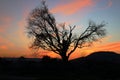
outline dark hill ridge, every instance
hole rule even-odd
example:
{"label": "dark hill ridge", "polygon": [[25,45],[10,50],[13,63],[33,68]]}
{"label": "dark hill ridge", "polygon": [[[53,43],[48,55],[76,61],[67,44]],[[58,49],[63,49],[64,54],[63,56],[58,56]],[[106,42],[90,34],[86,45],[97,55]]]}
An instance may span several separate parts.
{"label": "dark hill ridge", "polygon": [[95,52],[91,54],[84,58],[87,60],[97,61],[108,62],[116,63],[120,63],[120,54],[113,52],[102,51],[100,52]]}
{"label": "dark hill ridge", "polygon": [[70,61],[71,62],[76,63],[76,64],[81,62],[84,63],[87,61],[88,63],[88,61],[93,62],[104,62],[115,63],[119,63],[120,65],[120,54],[114,52],[106,51],[99,51],[101,52],[96,52],[92,53],[89,55],[85,57],[75,59]]}
{"label": "dark hill ridge", "polygon": [[[70,61],[72,67],[74,68],[77,73],[82,72],[82,74],[87,74],[88,72],[88,76],[90,74],[94,75],[99,76],[110,78],[110,79],[111,80],[117,80],[115,79],[111,79],[112,78],[116,78],[120,76],[120,54],[114,53],[116,52],[101,51],[99,52],[95,52],[85,57],[80,58],[76,59]],[[78,72],[76,71],[78,71],[80,72]],[[102,78],[101,80],[103,80]],[[118,80],[120,80],[119,78]]]}

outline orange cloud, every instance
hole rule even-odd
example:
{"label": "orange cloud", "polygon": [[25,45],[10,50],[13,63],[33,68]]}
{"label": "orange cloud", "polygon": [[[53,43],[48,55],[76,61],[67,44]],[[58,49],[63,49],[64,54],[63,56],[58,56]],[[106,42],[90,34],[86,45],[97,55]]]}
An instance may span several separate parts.
{"label": "orange cloud", "polygon": [[[79,50],[83,51],[82,52],[82,54],[85,54],[81,56],[86,56],[94,52],[101,51],[113,51],[119,53],[120,53],[120,40],[119,42],[115,42],[105,43],[99,44],[101,43],[95,43],[93,46],[84,48]],[[106,37],[105,41],[107,39]],[[109,38],[109,37],[108,36],[108,38]],[[79,57],[80,57],[80,56],[79,55]]]}
{"label": "orange cloud", "polygon": [[93,47],[87,47],[79,49],[76,50],[70,57],[70,59],[78,58],[79,57],[83,57],[88,55],[94,52],[99,51],[113,51],[119,53],[120,53],[120,40],[119,42],[115,42],[104,44],[106,45],[101,45],[97,47],[91,46]]}
{"label": "orange cloud", "polygon": [[1,53],[7,50],[12,48],[13,46],[14,48],[14,44],[9,41],[6,39],[0,36],[0,53]]}
{"label": "orange cloud", "polygon": [[65,15],[69,15],[73,14],[86,7],[90,7],[94,5],[94,4],[93,0],[73,0],[73,1],[66,4],[59,5],[52,9],[51,12],[56,13],[61,13]]}
{"label": "orange cloud", "polygon": [[8,47],[4,45],[0,45],[0,49],[4,50],[8,49]]}
{"label": "orange cloud", "polygon": [[114,43],[109,43],[105,45],[97,47],[96,50],[101,50],[110,51],[114,51],[120,53],[120,42],[112,42]]}
{"label": "orange cloud", "polygon": [[[11,53],[13,53],[15,51],[15,47],[14,44],[7,39],[1,36],[0,37],[0,57],[3,56],[11,56],[10,52]],[[13,56],[13,55],[12,54],[12,56]]]}

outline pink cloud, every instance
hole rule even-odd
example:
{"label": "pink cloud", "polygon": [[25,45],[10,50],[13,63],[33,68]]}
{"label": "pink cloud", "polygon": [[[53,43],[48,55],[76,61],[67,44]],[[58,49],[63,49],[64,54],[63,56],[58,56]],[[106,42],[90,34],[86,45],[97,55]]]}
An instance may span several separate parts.
{"label": "pink cloud", "polygon": [[109,0],[108,5],[108,7],[111,7],[112,6],[112,2],[113,1]]}
{"label": "pink cloud", "polygon": [[1,28],[0,27],[0,32],[3,32],[5,30]]}
{"label": "pink cloud", "polygon": [[93,6],[94,4],[93,0],[73,0],[73,1],[66,4],[62,4],[57,6],[51,10],[51,12],[56,13],[61,13],[65,15],[70,15],[75,13],[83,9],[84,8]]}

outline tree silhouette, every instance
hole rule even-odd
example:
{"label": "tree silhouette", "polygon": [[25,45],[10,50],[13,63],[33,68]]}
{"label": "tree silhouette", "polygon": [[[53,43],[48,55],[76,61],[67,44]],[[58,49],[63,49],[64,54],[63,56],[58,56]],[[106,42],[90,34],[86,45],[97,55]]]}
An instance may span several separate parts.
{"label": "tree silhouette", "polygon": [[42,5],[41,6],[34,9],[32,11],[29,15],[28,20],[27,32],[29,37],[32,37],[33,41],[33,42],[30,48],[32,48],[34,50],[38,50],[39,48],[43,48],[42,49],[55,52],[55,53],[60,55],[63,61],[66,62],[68,61],[68,59],[72,53],[77,49],[75,48],[80,48],[88,46],[92,44],[92,42],[97,41],[101,38],[105,36],[106,34],[106,30],[104,29],[105,23],[103,22],[100,24],[96,24],[95,22],[91,21],[90,20],[89,25],[86,30],[82,33],[77,35],[73,34],[73,30],[74,30],[76,26],[67,26],[70,28],[66,28],[66,26],[63,22],[63,24],[57,24],[55,19],[53,15],[50,12],[48,8],[45,3],[45,1],[42,1]]}

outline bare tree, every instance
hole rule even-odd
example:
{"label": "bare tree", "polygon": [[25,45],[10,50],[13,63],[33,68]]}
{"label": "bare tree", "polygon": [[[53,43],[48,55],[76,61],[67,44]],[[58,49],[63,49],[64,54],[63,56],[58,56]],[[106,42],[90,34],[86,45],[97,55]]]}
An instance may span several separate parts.
{"label": "bare tree", "polygon": [[105,23],[103,22],[100,24],[96,24],[95,22],[91,21],[90,20],[89,25],[86,30],[82,33],[77,35],[73,34],[73,30],[74,30],[76,26],[70,26],[67,29],[65,24],[57,24],[55,19],[53,15],[49,12],[48,8],[45,3],[45,1],[42,1],[42,6],[38,7],[34,9],[33,9],[28,18],[28,25],[27,29],[28,33],[28,36],[33,38],[33,42],[31,46],[32,49],[37,50],[40,48],[42,48],[42,49],[55,52],[55,53],[60,55],[63,61],[66,62],[68,61],[68,59],[72,53],[77,49],[75,48],[82,48],[91,45],[92,42],[97,41],[101,38],[105,36],[106,34],[106,30],[104,29]]}

